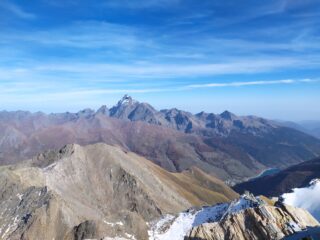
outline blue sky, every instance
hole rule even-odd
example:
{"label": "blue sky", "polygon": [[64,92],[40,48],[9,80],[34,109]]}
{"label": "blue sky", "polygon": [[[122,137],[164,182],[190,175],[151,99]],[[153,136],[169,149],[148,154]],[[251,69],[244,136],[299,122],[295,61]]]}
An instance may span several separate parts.
{"label": "blue sky", "polygon": [[238,0],[223,1],[211,0],[112,0],[108,1],[70,0],[61,1],[49,0],[12,1],[1,0],[0,8],[0,108],[8,110],[24,110],[52,112],[75,111],[86,107],[97,108],[103,104],[111,106],[123,95],[127,93],[139,100],[148,102],[158,109],[176,107],[196,113],[202,111],[219,113],[226,109],[241,115],[253,114],[269,118],[295,120],[320,119],[320,30],[320,2],[316,0],[280,0],[276,1]]}

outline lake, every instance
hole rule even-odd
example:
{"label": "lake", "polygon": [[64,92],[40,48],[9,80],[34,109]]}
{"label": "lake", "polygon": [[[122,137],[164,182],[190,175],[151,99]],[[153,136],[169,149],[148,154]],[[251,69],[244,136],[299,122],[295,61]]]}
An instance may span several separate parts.
{"label": "lake", "polygon": [[275,174],[281,171],[280,169],[276,168],[271,168],[267,169],[263,171],[256,176],[251,178],[250,180],[252,180],[266,176]]}

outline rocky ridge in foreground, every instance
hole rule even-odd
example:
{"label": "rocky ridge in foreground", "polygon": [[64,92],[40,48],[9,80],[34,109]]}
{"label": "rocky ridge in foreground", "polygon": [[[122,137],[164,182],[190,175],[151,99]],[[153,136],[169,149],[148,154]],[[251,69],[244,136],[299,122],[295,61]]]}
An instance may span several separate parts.
{"label": "rocky ridge in foreground", "polygon": [[124,151],[118,147],[113,147],[102,143],[82,147],[76,144],[68,145],[58,151],[48,151],[20,164],[0,167],[0,239],[6,240],[25,239],[39,239],[43,240],[62,239],[66,240],[81,239],[96,239],[120,237],[130,239],[147,239],[148,222],[160,217],[164,214],[173,214],[191,207],[229,201],[239,196],[221,181],[195,168],[179,173],[170,173],[148,160],[133,153]]}

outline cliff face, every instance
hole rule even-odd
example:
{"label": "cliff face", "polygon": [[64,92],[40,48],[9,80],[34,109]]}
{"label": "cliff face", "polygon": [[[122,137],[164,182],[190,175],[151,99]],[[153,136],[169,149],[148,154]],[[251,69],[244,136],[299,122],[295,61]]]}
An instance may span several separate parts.
{"label": "cliff face", "polygon": [[195,240],[196,239],[219,240],[230,239],[245,240],[249,239],[254,240],[268,240],[272,239],[277,240],[311,226],[316,226],[319,224],[306,210],[285,206],[281,208],[270,206],[265,206],[261,207],[247,209],[240,213],[228,216],[219,222],[211,223],[206,223],[193,228],[185,239]]}

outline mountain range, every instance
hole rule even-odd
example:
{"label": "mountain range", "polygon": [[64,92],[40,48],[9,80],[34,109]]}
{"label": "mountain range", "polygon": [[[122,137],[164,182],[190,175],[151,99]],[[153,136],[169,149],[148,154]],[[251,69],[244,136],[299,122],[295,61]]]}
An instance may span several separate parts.
{"label": "mountain range", "polygon": [[294,122],[290,121],[277,121],[282,125],[288,127],[293,128],[306,133],[313,136],[318,137],[316,138],[320,139],[320,121],[310,120],[307,120],[303,121]]}
{"label": "mountain range", "polygon": [[253,116],[237,116],[227,111],[220,114],[207,113],[203,112],[195,114],[175,109],[157,111],[150,105],[146,103],[141,103],[125,95],[117,104],[109,109],[104,105],[96,111],[89,109],[85,109],[76,113],[58,113],[46,114],[41,112],[33,113],[21,111],[11,112],[4,111],[0,112],[0,164],[6,164],[17,163],[49,149],[58,149],[67,144],[75,143],[83,145],[101,142],[120,147],[124,150],[135,152],[171,172],[181,172],[194,166],[221,179],[231,185],[245,180],[270,167],[284,168],[310,159],[320,155],[320,140],[295,129],[282,126],[276,122]]}

